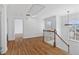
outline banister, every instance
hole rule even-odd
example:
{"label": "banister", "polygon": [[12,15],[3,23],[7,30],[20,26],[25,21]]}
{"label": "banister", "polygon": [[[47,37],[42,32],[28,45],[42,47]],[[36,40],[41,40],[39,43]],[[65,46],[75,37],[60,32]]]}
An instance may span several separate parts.
{"label": "banister", "polygon": [[59,35],[55,32],[58,37],[68,46],[69,44],[66,43]]}
{"label": "banister", "polygon": [[68,47],[68,54],[69,52],[69,44],[68,44],[58,35],[56,31],[55,30],[55,34],[65,43]]}
{"label": "banister", "polygon": [[[65,43],[68,47],[68,54],[70,49],[69,48],[69,44],[67,43],[57,34],[56,29],[52,29],[54,30],[42,30],[45,31],[50,32],[54,32],[54,47],[56,47],[56,34],[61,40],[61,41]],[[43,34],[44,36],[44,33]],[[43,36],[43,38],[44,38],[44,37]],[[44,40],[43,39],[43,41],[44,41]]]}

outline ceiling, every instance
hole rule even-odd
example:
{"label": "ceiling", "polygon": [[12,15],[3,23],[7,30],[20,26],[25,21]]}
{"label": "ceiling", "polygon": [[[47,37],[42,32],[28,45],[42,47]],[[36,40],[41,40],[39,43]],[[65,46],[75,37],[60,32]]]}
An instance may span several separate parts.
{"label": "ceiling", "polygon": [[[45,4],[45,6],[46,8],[41,13],[40,12],[38,16],[42,17],[42,18],[45,18],[50,16],[58,15],[58,16],[61,16],[61,15],[66,15],[68,10],[70,11],[70,14],[79,12],[79,4]],[[42,16],[43,16],[43,17]]]}
{"label": "ceiling", "polygon": [[19,17],[21,17],[26,15],[26,10],[27,10],[32,6],[29,4],[24,5],[26,4],[10,4],[7,6],[8,16],[11,16],[16,17],[14,16]]}
{"label": "ceiling", "polygon": [[[43,4],[41,5],[45,7],[45,8],[37,14],[35,14],[33,13],[35,17],[42,19],[50,16],[57,15],[62,15],[67,14],[67,10],[71,11],[70,12],[70,13],[74,13],[79,12],[79,4]],[[12,16],[10,15],[15,16],[20,16],[18,17],[26,16],[27,10],[30,10],[28,9],[32,7],[32,4],[11,4],[7,6],[8,8],[7,7],[8,12],[8,16]],[[33,10],[35,13],[38,8],[39,7],[37,7],[33,8],[36,10]]]}

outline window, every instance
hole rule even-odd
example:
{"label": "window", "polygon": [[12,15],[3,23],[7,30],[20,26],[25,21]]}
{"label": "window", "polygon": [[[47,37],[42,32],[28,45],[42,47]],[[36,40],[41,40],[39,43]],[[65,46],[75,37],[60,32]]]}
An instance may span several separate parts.
{"label": "window", "polygon": [[79,41],[79,20],[75,19],[70,21],[69,20],[69,24],[72,24],[68,26],[70,26],[69,29],[69,39],[72,40]]}

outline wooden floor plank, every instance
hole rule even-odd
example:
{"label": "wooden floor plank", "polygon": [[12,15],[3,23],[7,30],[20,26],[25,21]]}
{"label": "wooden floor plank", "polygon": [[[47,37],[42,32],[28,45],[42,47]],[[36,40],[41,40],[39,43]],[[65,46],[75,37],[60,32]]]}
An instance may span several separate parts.
{"label": "wooden floor plank", "polygon": [[50,45],[43,42],[41,37],[38,38],[36,38],[24,39],[20,38],[22,39],[17,39],[14,41],[9,41],[8,46],[8,51],[4,54],[9,55],[65,55],[66,53],[62,50],[56,47],[55,49],[52,45],[51,47]]}

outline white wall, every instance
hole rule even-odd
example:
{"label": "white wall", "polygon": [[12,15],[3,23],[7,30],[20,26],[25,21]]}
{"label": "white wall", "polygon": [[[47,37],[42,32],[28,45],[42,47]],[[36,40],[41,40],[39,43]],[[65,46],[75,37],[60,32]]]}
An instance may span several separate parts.
{"label": "white wall", "polygon": [[35,17],[31,18],[30,16],[28,20],[28,17],[26,15],[27,11],[26,13],[26,8],[27,10],[29,6],[30,7],[27,3],[26,5],[9,5],[8,8],[8,34],[9,40],[14,40],[14,21],[13,23],[14,19],[19,19],[17,18],[22,19],[23,19],[24,23],[23,26],[24,24],[23,28],[24,32],[23,30],[24,34],[25,39],[26,38],[30,38],[33,37],[42,36],[42,33],[44,25],[43,19]]}
{"label": "white wall", "polygon": [[[57,32],[62,39],[68,44],[68,39],[67,41],[68,37],[67,34],[68,36],[67,32],[68,34],[68,29],[66,28],[64,22],[65,24],[66,20],[61,20],[64,19],[60,16],[58,16],[56,20],[57,21],[56,25],[57,23],[57,27],[55,28],[57,28]],[[58,38],[57,41],[57,46],[62,49],[68,52],[68,48],[67,45]],[[66,30],[66,31],[65,32],[65,30]],[[63,31],[64,31],[64,32],[63,33]],[[67,37],[64,37],[65,36]]]}
{"label": "white wall", "polygon": [[8,17],[8,40],[14,40],[14,19],[12,17]]}
{"label": "white wall", "polygon": [[7,13],[8,17],[8,36],[9,40],[14,40],[14,20],[17,19],[23,19],[24,20],[25,19],[26,7],[28,8],[27,5],[22,4],[24,5],[22,5],[18,4],[20,5],[16,4],[18,5],[14,4],[12,4],[10,5],[7,6],[7,11],[8,15]]}
{"label": "white wall", "polygon": [[36,37],[44,35],[43,34],[44,22],[43,20],[37,19],[27,18],[29,19],[25,19],[24,22],[24,37],[27,38]]}
{"label": "white wall", "polygon": [[[23,28],[24,32],[23,30],[24,34],[23,33],[24,37],[25,38],[29,38],[33,37],[42,36],[43,28],[44,28],[44,24],[43,20],[35,19],[26,19],[28,18],[24,19],[24,24]],[[9,27],[8,32],[9,30],[8,34],[9,32],[9,40],[15,40],[11,38],[15,37],[14,36],[14,26],[13,19],[11,20],[10,18],[8,21]],[[17,18],[19,18],[18,16]],[[10,20],[10,21],[9,22],[9,20]]]}

